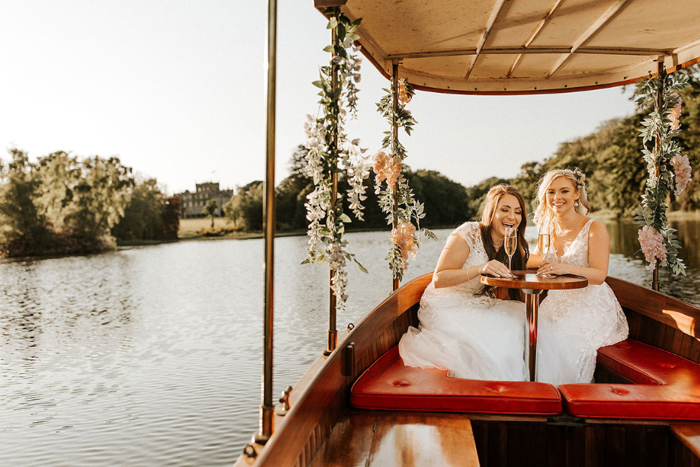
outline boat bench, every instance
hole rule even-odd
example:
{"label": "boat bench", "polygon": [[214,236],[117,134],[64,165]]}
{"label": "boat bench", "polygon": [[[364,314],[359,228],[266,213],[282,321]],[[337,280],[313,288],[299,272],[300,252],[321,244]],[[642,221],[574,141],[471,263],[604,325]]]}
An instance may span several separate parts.
{"label": "boat bench", "polygon": [[539,382],[487,381],[452,378],[447,376],[447,370],[414,368],[405,366],[399,354],[398,346],[395,346],[377,360],[356,380],[351,389],[350,400],[351,406],[363,409],[439,412],[453,412],[509,415],[556,415],[562,413],[562,401],[560,393],[553,385]]}
{"label": "boat bench", "polygon": [[700,420],[700,365],[674,354],[634,340],[630,339],[616,344],[598,349],[597,363],[633,384],[572,384],[560,385],[559,389],[564,399],[565,408],[571,415],[588,418],[655,419],[668,420]]}

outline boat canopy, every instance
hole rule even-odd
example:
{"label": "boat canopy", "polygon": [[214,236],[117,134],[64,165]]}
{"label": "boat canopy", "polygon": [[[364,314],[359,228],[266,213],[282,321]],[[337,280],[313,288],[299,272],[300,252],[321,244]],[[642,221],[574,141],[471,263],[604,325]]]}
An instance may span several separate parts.
{"label": "boat canopy", "polygon": [[343,13],[352,20],[362,18],[359,43],[364,53],[385,76],[392,76],[392,64],[399,63],[399,74],[418,89],[440,92],[472,94],[528,94],[576,91],[628,84],[657,71],[660,60],[669,72],[700,62],[700,2],[696,0],[457,0],[315,0],[315,6],[321,11],[330,6],[340,6]]}

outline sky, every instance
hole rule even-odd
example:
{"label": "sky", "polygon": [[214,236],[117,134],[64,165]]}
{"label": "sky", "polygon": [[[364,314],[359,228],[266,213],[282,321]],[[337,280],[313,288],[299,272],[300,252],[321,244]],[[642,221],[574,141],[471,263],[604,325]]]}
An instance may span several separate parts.
{"label": "sky", "polygon": [[[214,181],[229,189],[265,178],[267,1],[240,0],[24,0],[0,2],[0,156],[6,162],[9,148],[25,149],[33,159],[62,149],[79,157],[117,156],[141,177],[156,178],[169,194],[195,189],[195,183]],[[400,137],[408,152],[407,164],[413,169],[435,170],[468,187],[492,176],[514,177],[525,162],[542,160],[552,155],[560,144],[593,132],[603,121],[632,114],[635,105],[629,99],[630,89],[613,88],[604,90],[540,96],[463,96],[418,92],[408,107],[418,122],[412,135]],[[304,116],[319,112],[317,89],[311,85],[329,56],[322,49],[331,41],[324,17],[313,7],[313,0],[279,0],[276,162],[276,183],[287,176],[292,151],[304,141]],[[368,61],[363,61],[358,120],[348,124],[348,137],[359,138],[370,155],[378,151],[387,125],[375,109],[388,83]]]}

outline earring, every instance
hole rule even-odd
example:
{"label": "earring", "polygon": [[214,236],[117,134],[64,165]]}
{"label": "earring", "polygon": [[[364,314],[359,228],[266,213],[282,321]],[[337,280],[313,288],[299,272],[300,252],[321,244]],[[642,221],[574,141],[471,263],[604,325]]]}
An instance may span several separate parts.
{"label": "earring", "polygon": [[574,204],[575,207],[578,207],[579,205],[579,203],[577,199]]}

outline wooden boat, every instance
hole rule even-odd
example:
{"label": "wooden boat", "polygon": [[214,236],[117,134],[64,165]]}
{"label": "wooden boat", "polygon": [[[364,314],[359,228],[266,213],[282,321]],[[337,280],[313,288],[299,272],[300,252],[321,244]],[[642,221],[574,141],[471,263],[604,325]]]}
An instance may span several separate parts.
{"label": "wooden boat", "polygon": [[[623,307],[630,325],[630,340],[600,351],[595,384],[558,387],[560,411],[530,407],[529,391],[539,383],[475,382],[461,386],[445,400],[445,375],[436,370],[418,370],[421,374],[407,372],[391,353],[409,326],[416,326],[419,299],[433,276],[429,273],[400,287],[351,329],[339,335],[337,348],[327,356],[320,356],[290,392],[287,411],[282,403],[273,420],[274,432],[265,445],[249,444],[236,466],[409,465],[700,465],[700,330],[696,330],[700,309],[652,290],[613,278],[607,280]],[[651,0],[489,0],[466,2],[461,0],[382,2],[367,0],[314,0],[317,9],[338,5],[350,19],[363,18],[360,41],[366,56],[388,77],[397,71],[418,89],[452,93],[514,94],[564,92],[622,85],[656,72],[661,64],[670,72],[700,61],[700,7],[695,0],[680,0],[664,4]],[[387,392],[363,393],[362,378],[385,379]],[[411,391],[422,385],[435,391],[417,398]]]}

